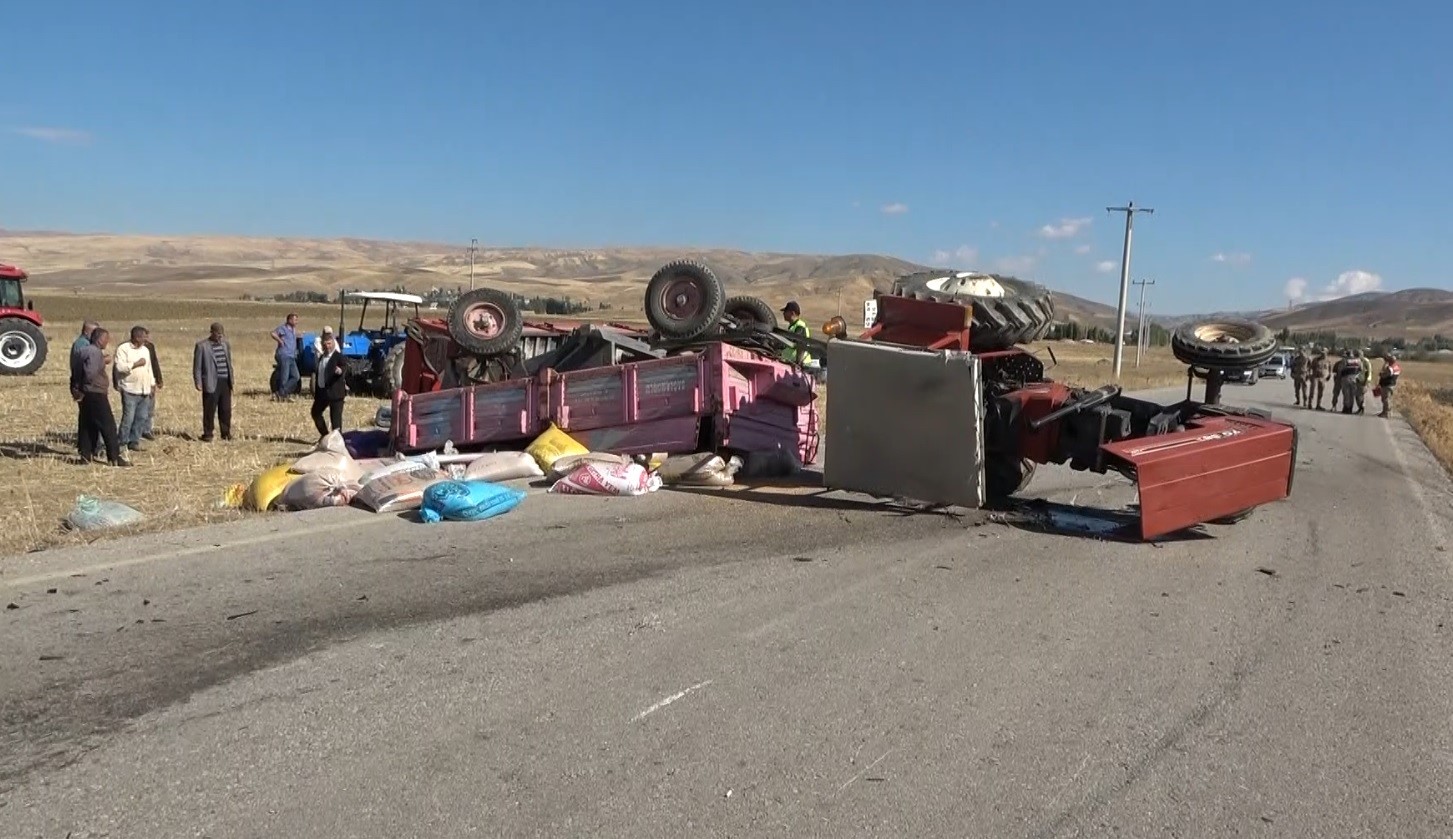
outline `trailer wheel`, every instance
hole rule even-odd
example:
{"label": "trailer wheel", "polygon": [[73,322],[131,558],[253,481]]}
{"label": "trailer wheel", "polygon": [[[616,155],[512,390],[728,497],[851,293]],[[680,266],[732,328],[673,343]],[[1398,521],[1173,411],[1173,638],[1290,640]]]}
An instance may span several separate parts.
{"label": "trailer wheel", "polygon": [[727,299],[724,306],[724,315],[732,317],[744,323],[758,323],[770,330],[776,330],[779,324],[775,313],[769,304],[759,298],[748,296],[738,296]]}
{"label": "trailer wheel", "polygon": [[388,351],[384,359],[383,372],[384,383],[387,390],[385,396],[390,398],[403,387],[403,376],[405,356],[406,342],[400,342]]}
{"label": "trailer wheel", "polygon": [[691,340],[701,336],[718,324],[725,310],[725,298],[723,284],[708,267],[692,260],[677,260],[664,265],[648,281],[645,297],[645,306],[648,322],[665,338],[679,340]]}
{"label": "trailer wheel", "polygon": [[522,312],[513,298],[504,292],[488,288],[481,288],[463,294],[451,305],[448,318],[449,334],[459,346],[476,355],[491,356],[513,350],[519,343],[524,327]]}
{"label": "trailer wheel", "polygon": [[1277,353],[1278,343],[1276,335],[1265,325],[1250,320],[1229,319],[1213,321],[1197,321],[1180,324],[1171,335],[1171,351],[1180,362],[1194,367],[1235,370],[1258,367]]}
{"label": "trailer wheel", "polygon": [[941,273],[923,272],[902,277],[892,286],[892,294],[917,299],[959,304],[973,309],[970,327],[970,348],[976,352],[988,352],[1010,348],[1019,343],[1031,342],[1041,338],[1053,322],[1054,308],[1052,292],[1036,284],[1024,283],[1021,291],[1000,297],[976,296],[937,290],[934,285],[945,278]]}
{"label": "trailer wheel", "polygon": [[32,375],[43,365],[47,357],[48,345],[42,329],[29,321],[19,318],[0,318],[0,375]]}

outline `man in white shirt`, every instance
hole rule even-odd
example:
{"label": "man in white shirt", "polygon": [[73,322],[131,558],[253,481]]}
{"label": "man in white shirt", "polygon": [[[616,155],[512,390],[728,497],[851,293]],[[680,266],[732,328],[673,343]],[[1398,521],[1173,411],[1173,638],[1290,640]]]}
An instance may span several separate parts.
{"label": "man in white shirt", "polygon": [[131,328],[130,341],[116,347],[113,368],[113,384],[121,394],[122,416],[118,431],[119,443],[132,451],[142,451],[142,431],[148,428],[153,410],[157,383],[151,360],[151,350],[148,345],[149,331],[140,325]]}

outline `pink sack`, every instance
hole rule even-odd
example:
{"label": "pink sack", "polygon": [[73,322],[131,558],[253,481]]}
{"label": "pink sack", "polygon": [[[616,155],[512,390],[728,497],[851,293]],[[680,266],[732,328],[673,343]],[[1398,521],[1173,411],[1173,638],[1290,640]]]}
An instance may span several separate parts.
{"label": "pink sack", "polygon": [[550,489],[552,493],[567,494],[618,496],[637,496],[658,490],[662,483],[660,478],[638,463],[613,464],[597,463],[584,463],[554,483]]}

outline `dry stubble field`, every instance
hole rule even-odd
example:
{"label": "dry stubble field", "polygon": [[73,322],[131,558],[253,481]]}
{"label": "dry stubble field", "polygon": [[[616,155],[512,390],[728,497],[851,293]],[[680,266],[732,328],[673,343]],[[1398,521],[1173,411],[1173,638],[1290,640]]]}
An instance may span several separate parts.
{"label": "dry stubble field", "polygon": [[[337,322],[336,307],[232,302],[58,296],[37,298],[36,305],[46,316],[52,354],[38,376],[26,378],[0,377],[0,454],[8,476],[0,485],[0,527],[7,536],[1,556],[144,530],[166,530],[254,515],[219,506],[226,487],[247,481],[269,466],[297,458],[317,440],[304,397],[289,403],[273,403],[268,394],[273,345],[267,334],[291,311],[299,312],[302,331]],[[167,384],[159,395],[155,423],[157,438],[146,451],[129,453],[132,469],[80,464],[75,447],[76,410],[67,390],[69,346],[85,317],[95,317],[122,341],[136,322],[150,328]],[[213,319],[223,321],[232,344],[241,386],[234,399],[234,440],[200,443],[200,398],[191,383],[191,349]],[[1402,403],[1446,463],[1453,464],[1453,365],[1410,363]],[[123,501],[146,514],[146,522],[127,530],[85,534],[66,531],[61,522],[80,494]],[[1110,346],[1057,343],[1051,347],[1059,362],[1049,370],[1050,378],[1092,387],[1110,381]],[[1127,353],[1123,382],[1129,390],[1184,382],[1183,368],[1162,349],[1148,354],[1139,368],[1133,367],[1133,350]],[[348,428],[368,428],[380,400],[349,397],[345,421]],[[1046,346],[1034,347],[1048,362]],[[112,399],[119,420],[119,398]]]}

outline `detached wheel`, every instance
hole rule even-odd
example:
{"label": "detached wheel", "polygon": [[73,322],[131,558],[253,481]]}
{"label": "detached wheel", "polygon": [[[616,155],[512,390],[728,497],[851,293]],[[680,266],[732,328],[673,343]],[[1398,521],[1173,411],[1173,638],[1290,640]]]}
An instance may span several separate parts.
{"label": "detached wheel", "polygon": [[650,325],[665,338],[679,340],[691,340],[702,336],[718,324],[725,310],[725,298],[723,284],[707,266],[691,260],[678,260],[667,264],[658,270],[648,282],[645,297],[646,314]]}
{"label": "detached wheel", "polygon": [[748,296],[738,296],[727,299],[724,306],[724,314],[744,323],[757,323],[769,330],[776,330],[778,326],[778,320],[775,313],[769,304],[759,298]]}
{"label": "detached wheel", "polygon": [[1184,364],[1195,367],[1229,370],[1240,370],[1259,367],[1277,352],[1278,342],[1275,334],[1265,325],[1250,320],[1219,320],[1186,323],[1177,327],[1171,337],[1171,348],[1175,357]]}
{"label": "detached wheel", "polygon": [[18,318],[0,318],[0,375],[32,375],[43,365],[47,356],[48,346],[42,330],[30,321]]}
{"label": "detached wheel", "polygon": [[448,322],[450,336],[459,346],[476,355],[491,356],[511,351],[516,348],[522,335],[524,325],[522,312],[512,297],[504,292],[486,287],[462,294],[450,307]]}

